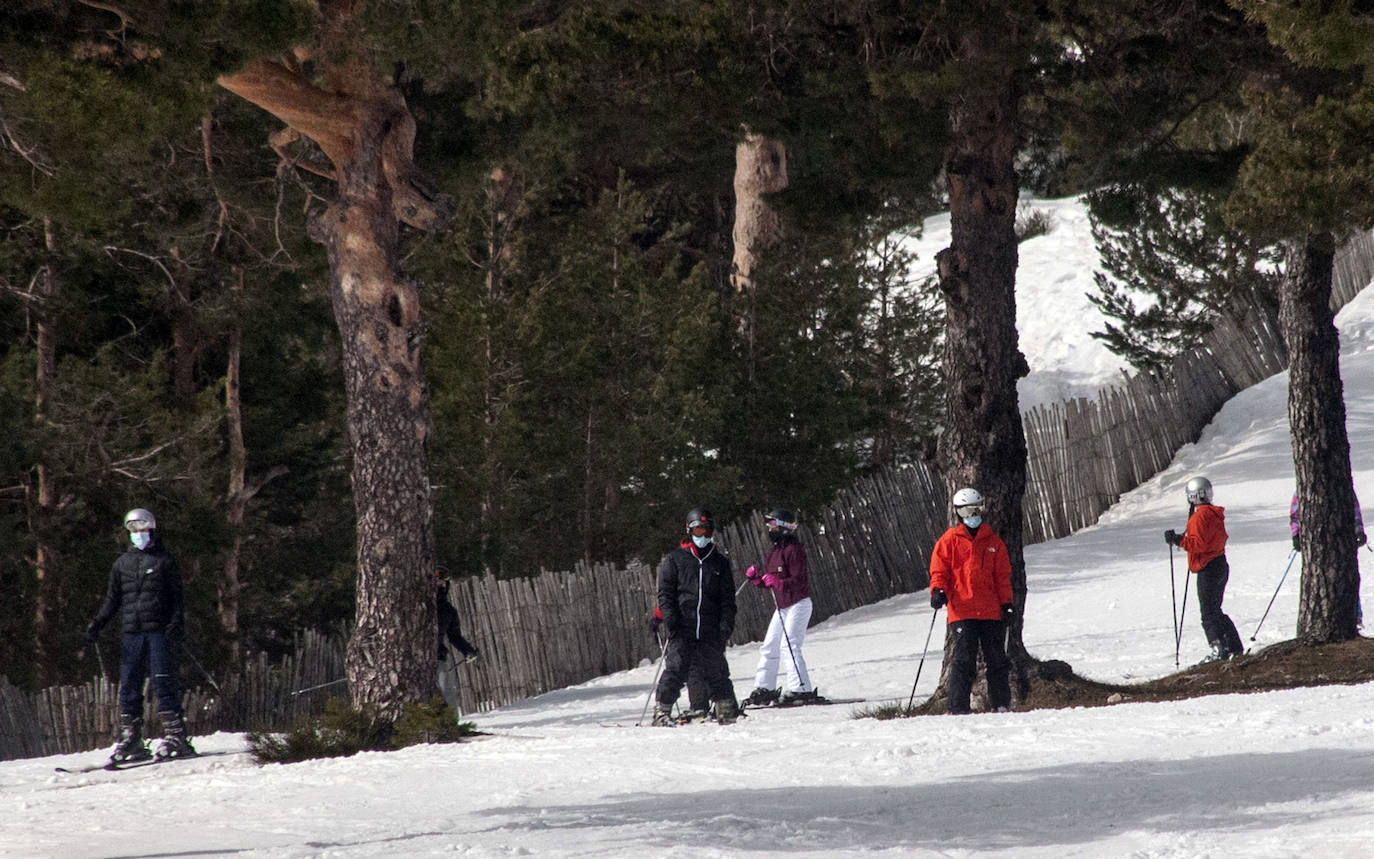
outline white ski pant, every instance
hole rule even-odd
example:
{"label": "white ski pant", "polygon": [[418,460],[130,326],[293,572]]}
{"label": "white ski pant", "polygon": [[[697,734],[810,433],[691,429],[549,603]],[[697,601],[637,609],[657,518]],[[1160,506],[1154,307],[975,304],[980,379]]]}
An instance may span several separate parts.
{"label": "white ski pant", "polygon": [[775,610],[760,648],[760,658],[755,676],[754,689],[777,689],[780,662],[789,679],[787,692],[808,691],[812,688],[802,650],[803,643],[813,608],[812,599],[808,597],[784,609]]}

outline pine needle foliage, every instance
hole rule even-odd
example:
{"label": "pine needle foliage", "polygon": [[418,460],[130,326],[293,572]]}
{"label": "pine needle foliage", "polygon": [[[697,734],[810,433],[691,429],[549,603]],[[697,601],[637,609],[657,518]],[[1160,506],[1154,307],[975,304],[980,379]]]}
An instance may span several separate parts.
{"label": "pine needle foliage", "polygon": [[345,698],[334,698],[327,702],[324,714],[299,717],[285,733],[260,730],[247,732],[248,751],[258,763],[291,763],[320,758],[348,757],[364,751],[389,751],[417,744],[459,742],[464,737],[478,733],[473,723],[457,723],[455,710],[439,698],[407,706],[398,720],[393,723],[381,717],[374,706],[357,707]]}

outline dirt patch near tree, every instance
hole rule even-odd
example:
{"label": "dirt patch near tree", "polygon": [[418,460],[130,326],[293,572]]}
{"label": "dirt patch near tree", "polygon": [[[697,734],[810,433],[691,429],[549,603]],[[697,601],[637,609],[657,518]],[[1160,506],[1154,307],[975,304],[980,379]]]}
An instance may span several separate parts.
{"label": "dirt patch near tree", "polygon": [[1300,687],[1340,684],[1356,684],[1374,680],[1374,638],[1360,638],[1333,644],[1303,646],[1296,641],[1281,642],[1249,655],[1240,656],[1228,661],[1197,665],[1157,679],[1131,684],[1100,683],[1077,676],[1066,663],[1052,660],[1041,662],[1032,670],[1030,694],[1014,709],[1023,710],[1102,706],[1118,703],[1177,700],[1205,695],[1254,692]]}

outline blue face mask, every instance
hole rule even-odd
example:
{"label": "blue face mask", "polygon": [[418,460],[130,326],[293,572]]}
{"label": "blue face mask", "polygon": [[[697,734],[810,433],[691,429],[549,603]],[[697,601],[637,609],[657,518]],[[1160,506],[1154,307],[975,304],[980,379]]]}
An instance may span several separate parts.
{"label": "blue face mask", "polygon": [[974,516],[967,517],[962,520],[965,525],[970,528],[976,528],[980,526],[983,520],[981,515],[976,515]]}
{"label": "blue face mask", "polygon": [[136,548],[143,550],[147,548],[151,541],[151,536],[150,532],[144,531],[137,531],[129,533],[131,541]]}
{"label": "blue face mask", "polygon": [[713,537],[708,535],[703,536],[693,536],[692,540],[696,547],[703,549],[710,545],[713,541]]}

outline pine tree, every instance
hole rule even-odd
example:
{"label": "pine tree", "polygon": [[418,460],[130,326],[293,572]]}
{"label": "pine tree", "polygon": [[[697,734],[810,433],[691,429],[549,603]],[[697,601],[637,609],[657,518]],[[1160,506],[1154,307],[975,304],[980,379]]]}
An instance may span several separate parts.
{"label": "pine tree", "polygon": [[1374,226],[1374,171],[1370,167],[1368,139],[1374,128],[1374,88],[1368,83],[1374,16],[1363,10],[1302,2],[1276,8],[1240,1],[1236,3],[1267,24],[1270,39],[1307,72],[1281,80],[1267,92],[1255,93],[1251,103],[1260,119],[1254,150],[1243,166],[1229,214],[1238,224],[1286,245],[1286,272],[1280,292],[1280,325],[1290,357],[1288,410],[1293,447],[1304,563],[1297,634],[1305,642],[1331,642],[1355,637],[1359,574],[1354,539],[1354,498],[1339,359],[1339,341],[1329,304],[1336,241],[1350,230]]}
{"label": "pine tree", "polygon": [[1221,211],[1226,193],[1177,187],[1152,188],[1136,182],[1093,191],[1089,196],[1092,230],[1102,261],[1102,271],[1093,274],[1097,293],[1088,297],[1111,322],[1092,335],[1139,370],[1157,373],[1167,367],[1175,356],[1198,346],[1220,317],[1227,316],[1240,320],[1248,306],[1274,307],[1277,303],[1277,264],[1273,248],[1261,247],[1253,237],[1226,225]]}

